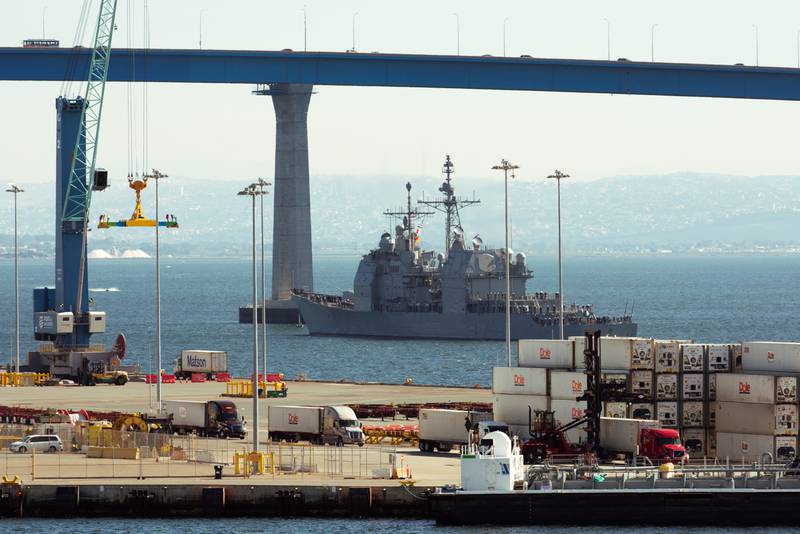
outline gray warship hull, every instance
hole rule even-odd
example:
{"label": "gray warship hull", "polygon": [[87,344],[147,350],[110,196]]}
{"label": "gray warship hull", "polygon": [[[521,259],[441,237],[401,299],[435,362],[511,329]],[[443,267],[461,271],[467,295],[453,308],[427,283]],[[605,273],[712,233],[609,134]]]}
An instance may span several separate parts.
{"label": "gray warship hull", "polygon": [[[459,314],[431,312],[396,312],[360,311],[313,302],[301,296],[295,296],[294,300],[299,307],[303,320],[311,335],[330,335],[360,337],[449,339],[458,340],[505,340],[505,317],[503,313],[471,313]],[[525,339],[557,339],[559,335],[558,321],[548,324],[537,323],[531,315],[511,314],[511,336],[512,340]],[[632,322],[599,322],[597,323],[565,324],[565,336],[581,336],[588,329],[601,331],[603,335],[626,336],[637,336],[637,324]]]}

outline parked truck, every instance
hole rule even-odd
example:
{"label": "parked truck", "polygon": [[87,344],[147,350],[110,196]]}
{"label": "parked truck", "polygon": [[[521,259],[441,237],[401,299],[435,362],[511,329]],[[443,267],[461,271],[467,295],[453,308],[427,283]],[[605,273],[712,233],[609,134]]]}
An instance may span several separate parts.
{"label": "parked truck", "polygon": [[292,442],[307,441],[314,443],[342,445],[347,444],[356,444],[363,447],[364,441],[364,436],[361,425],[352,409],[346,406],[325,406],[321,407],[307,406],[268,406],[268,429],[270,438],[274,441],[279,441],[283,440]]}
{"label": "parked truck", "polygon": [[685,448],[681,443],[680,435],[678,431],[674,429],[661,428],[660,422],[656,420],[650,420],[615,418],[608,418],[602,417],[600,421],[600,430],[599,443],[603,456],[608,458],[617,455],[624,455],[625,457],[642,456],[655,460],[683,461],[684,457],[688,458]]}
{"label": "parked truck", "polygon": [[235,437],[244,439],[246,435],[246,425],[244,419],[240,418],[235,402],[224,400],[199,401],[177,400],[164,400],[163,408],[168,427],[171,432],[184,433],[196,433],[201,436],[215,436],[220,438]]}
{"label": "parked truck", "polygon": [[205,374],[207,379],[212,379],[215,374],[228,372],[228,359],[226,351],[202,350],[183,350],[179,358],[174,361],[174,373],[177,379],[187,379],[191,378],[193,374]]}
{"label": "parked truck", "polygon": [[461,410],[433,409],[419,409],[419,449],[423,452],[432,452],[436,451],[447,452],[456,446],[466,445],[470,439],[470,433],[477,429],[477,424],[482,421],[490,421],[493,413]]}

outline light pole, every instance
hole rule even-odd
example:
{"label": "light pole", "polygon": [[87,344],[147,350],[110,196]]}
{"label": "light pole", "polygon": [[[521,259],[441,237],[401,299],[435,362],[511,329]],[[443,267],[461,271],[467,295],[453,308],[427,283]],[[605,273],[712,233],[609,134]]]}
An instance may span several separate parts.
{"label": "light pole", "polygon": [[155,183],[155,219],[156,223],[155,228],[156,252],[156,365],[157,369],[156,386],[156,400],[158,413],[161,413],[162,407],[162,356],[161,333],[161,290],[160,267],[159,200],[159,181],[169,176],[155,169],[150,174],[146,176],[148,180],[152,179]]}
{"label": "light pole", "polygon": [[6,191],[14,195],[14,266],[15,288],[15,349],[14,372],[19,374],[20,354],[20,339],[19,316],[19,279],[18,256],[18,235],[17,212],[17,195],[24,192],[23,189],[12,183]]}
{"label": "light pole", "polygon": [[560,183],[562,179],[569,178],[569,174],[563,174],[560,170],[556,170],[554,174],[547,177],[549,179],[555,179],[557,182],[558,230],[558,256],[559,288],[559,329],[560,335],[559,339],[564,340],[564,298],[563,279],[562,256],[562,243],[561,218]]}
{"label": "light pole", "polygon": [[201,8],[199,18],[199,48],[202,49],[203,33],[203,14],[205,10]]}
{"label": "light pole", "polygon": [[[258,324],[257,317],[254,317],[253,326],[253,373],[252,377],[253,397],[253,412],[252,416],[253,420],[252,424],[253,432],[253,452],[258,452],[259,448],[259,442],[258,401],[259,399],[258,390]],[[250,196],[252,204],[252,298],[254,314],[257,313],[258,296],[257,285],[256,248],[256,216],[255,197],[260,194],[255,186],[252,184],[238,193],[239,196]]]}
{"label": "light pole", "polygon": [[307,52],[307,7],[305,4],[303,7],[303,11],[304,33],[304,52]]}
{"label": "light pole", "polygon": [[460,55],[460,17],[458,13],[454,13],[451,15],[455,16],[456,20],[457,40],[457,55],[461,56]]}
{"label": "light pole", "polygon": [[607,60],[610,61],[611,55],[611,26],[610,22],[608,18],[607,18],[602,19],[606,22],[607,28]]}
{"label": "light pole", "polygon": [[754,30],[755,42],[755,60],[756,66],[759,66],[759,42],[758,27],[755,23],[752,26]]}
{"label": "light pole", "polygon": [[652,24],[651,27],[651,62],[654,62],[654,34],[655,28],[659,25],[657,24]]}
{"label": "light pole", "polygon": [[[271,183],[259,178],[257,182],[252,185],[259,190],[260,201],[261,235],[261,313],[262,335],[261,343],[262,347],[262,366],[265,384],[266,382],[267,366],[267,349],[266,345],[267,329],[267,324],[266,313],[267,313],[265,255],[264,211],[264,197],[268,194],[266,187],[271,186]],[[254,309],[254,321],[258,320],[257,310]]]}
{"label": "light pole", "polygon": [[506,42],[507,26],[508,18],[505,18],[503,24],[503,55],[505,58],[506,54]]}
{"label": "light pole", "polygon": [[800,28],[796,33],[797,53],[797,65],[799,69],[800,67]]}
{"label": "light pole", "polygon": [[47,9],[47,6],[44,6],[42,10],[42,39],[46,39],[46,32],[45,17]]}
{"label": "light pole", "polygon": [[518,169],[519,167],[510,163],[506,160],[502,159],[500,165],[496,165],[491,168],[494,170],[502,170],[504,173],[504,216],[505,238],[505,288],[506,292],[505,327],[505,344],[506,366],[511,367],[511,339],[510,316],[510,266],[509,237],[508,208],[508,174],[510,170],[512,179],[515,177],[514,170]]}
{"label": "light pole", "polygon": [[355,43],[356,45],[356,19],[359,13],[355,12],[352,16],[352,51],[355,52],[356,48]]}

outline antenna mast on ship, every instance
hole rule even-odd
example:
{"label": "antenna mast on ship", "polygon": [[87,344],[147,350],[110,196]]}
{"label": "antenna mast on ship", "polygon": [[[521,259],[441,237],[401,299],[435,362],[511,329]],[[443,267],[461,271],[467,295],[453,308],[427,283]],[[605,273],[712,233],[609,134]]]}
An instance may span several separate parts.
{"label": "antenna mast on ship", "polygon": [[446,214],[446,220],[445,229],[446,231],[444,255],[447,256],[452,244],[452,236],[453,228],[457,226],[461,227],[459,208],[465,208],[480,203],[480,200],[474,198],[470,199],[456,197],[454,191],[451,181],[454,173],[454,165],[449,155],[446,155],[446,160],[443,165],[442,172],[445,176],[445,180],[439,188],[439,192],[443,193],[444,197],[436,200],[420,200],[417,202],[442,212]]}
{"label": "antenna mast on ship", "polygon": [[393,212],[388,210],[383,213],[390,218],[402,218],[402,225],[407,243],[407,249],[412,252],[415,248],[415,244],[417,237],[414,228],[415,220],[419,219],[418,225],[421,224],[421,219],[426,215],[432,215],[434,212],[427,212],[412,208],[411,195],[411,191],[412,187],[410,181],[406,183],[407,196],[407,204],[405,210],[402,207]]}

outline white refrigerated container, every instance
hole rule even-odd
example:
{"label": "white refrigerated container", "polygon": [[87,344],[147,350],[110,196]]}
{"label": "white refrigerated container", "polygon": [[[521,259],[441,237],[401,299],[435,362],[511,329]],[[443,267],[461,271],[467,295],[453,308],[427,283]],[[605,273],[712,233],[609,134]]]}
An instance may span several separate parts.
{"label": "white refrigerated container", "polygon": [[543,395],[547,395],[547,369],[543,368],[507,367],[493,367],[493,392],[497,394]]}
{"label": "white refrigerated container", "polygon": [[655,354],[655,371],[658,373],[677,373],[679,370],[679,361],[680,341],[655,340],[654,344]]}
{"label": "white refrigerated container", "polygon": [[691,459],[704,458],[707,453],[707,445],[706,430],[702,428],[687,428],[681,431],[681,435],[684,446],[690,458]]}
{"label": "white refrigerated container", "polygon": [[733,462],[740,462],[738,461],[751,462],[760,461],[765,452],[772,454],[774,449],[775,439],[773,435],[721,432],[716,432],[716,456],[719,460],[728,458]]}
{"label": "white refrigerated container", "polygon": [[719,373],[716,377],[716,400],[727,402],[736,402],[760,404],[775,404],[775,377],[767,375],[739,374]]}
{"label": "white refrigerated container", "polygon": [[656,400],[663,401],[678,400],[678,374],[656,374]]}
{"label": "white refrigerated container", "polygon": [[795,404],[779,404],[774,406],[775,420],[775,434],[785,436],[797,436],[798,432],[798,406]]}
{"label": "white refrigerated container", "polygon": [[775,460],[779,462],[787,462],[793,459],[797,453],[797,436],[779,436],[775,438]]}
{"label": "white refrigerated container", "polygon": [[673,428],[678,426],[679,419],[678,418],[678,403],[674,401],[664,401],[656,403],[656,419],[665,427]]}
{"label": "white refrigerated container", "polygon": [[547,410],[549,406],[548,396],[542,395],[493,394],[493,419],[497,421],[502,421],[510,425],[529,425],[529,406],[532,411],[539,410]]}
{"label": "white refrigerated container", "polygon": [[704,389],[705,376],[702,374],[684,374],[682,381],[681,398],[685,401],[700,400],[701,402],[704,398]]}
{"label": "white refrigerated container", "polygon": [[702,373],[705,369],[705,349],[704,345],[698,344],[683,344],[680,346],[681,362],[681,368],[683,373],[691,373],[698,372]]}
{"label": "white refrigerated container", "polygon": [[[575,369],[574,350],[575,343],[570,339],[566,340],[534,339],[529,340],[521,339],[518,343],[518,358],[520,367],[545,368]],[[583,367],[583,356],[581,351],[580,356],[580,366]]]}
{"label": "white refrigerated container", "polygon": [[800,374],[800,343],[780,342],[742,342],[741,366],[744,372],[783,374]]}
{"label": "white refrigerated container", "polygon": [[551,369],[548,373],[549,385],[548,389],[549,395],[553,400],[566,400],[575,401],[576,398],[582,396],[586,390],[587,378],[583,372],[569,371]]}
{"label": "white refrigerated container", "polygon": [[610,418],[627,418],[627,404],[623,402],[603,402],[603,416]]}
{"label": "white refrigerated container", "polygon": [[[551,399],[550,404],[550,408],[554,413],[554,419],[562,425],[570,423],[570,422],[584,417],[588,404],[584,401],[579,402],[573,400]],[[571,443],[585,443],[587,438],[586,431],[584,425],[567,431],[566,436]]]}
{"label": "white refrigerated container", "polygon": [[653,350],[653,340],[646,338],[634,338],[632,344],[632,350],[631,369],[642,370],[648,370],[652,371],[654,369]]}
{"label": "white refrigerated container", "polygon": [[649,398],[653,396],[654,390],[654,376],[652,370],[632,370],[630,377],[630,391],[633,393],[644,395]]}
{"label": "white refrigerated container", "polygon": [[767,434],[774,435],[776,430],[775,407],[770,404],[759,404],[735,402],[717,401],[716,406],[715,428],[719,432],[754,434]]}
{"label": "white refrigerated container", "polygon": [[730,345],[722,344],[711,344],[707,346],[707,360],[709,372],[729,372],[731,369],[731,349]]}
{"label": "white refrigerated container", "polygon": [[717,381],[716,379],[717,373],[710,373],[706,375],[707,378],[708,400],[712,401],[716,400]]}
{"label": "white refrigerated container", "polygon": [[630,407],[630,417],[634,419],[643,419],[650,420],[655,419],[655,405],[652,403],[632,403]]}
{"label": "white refrigerated container", "polygon": [[699,401],[682,402],[682,415],[681,419],[683,428],[701,428],[705,427],[705,406],[703,402]]}
{"label": "white refrigerated container", "polygon": [[797,386],[798,378],[795,376],[783,376],[781,377],[776,377],[776,403],[798,403],[797,390]]}

